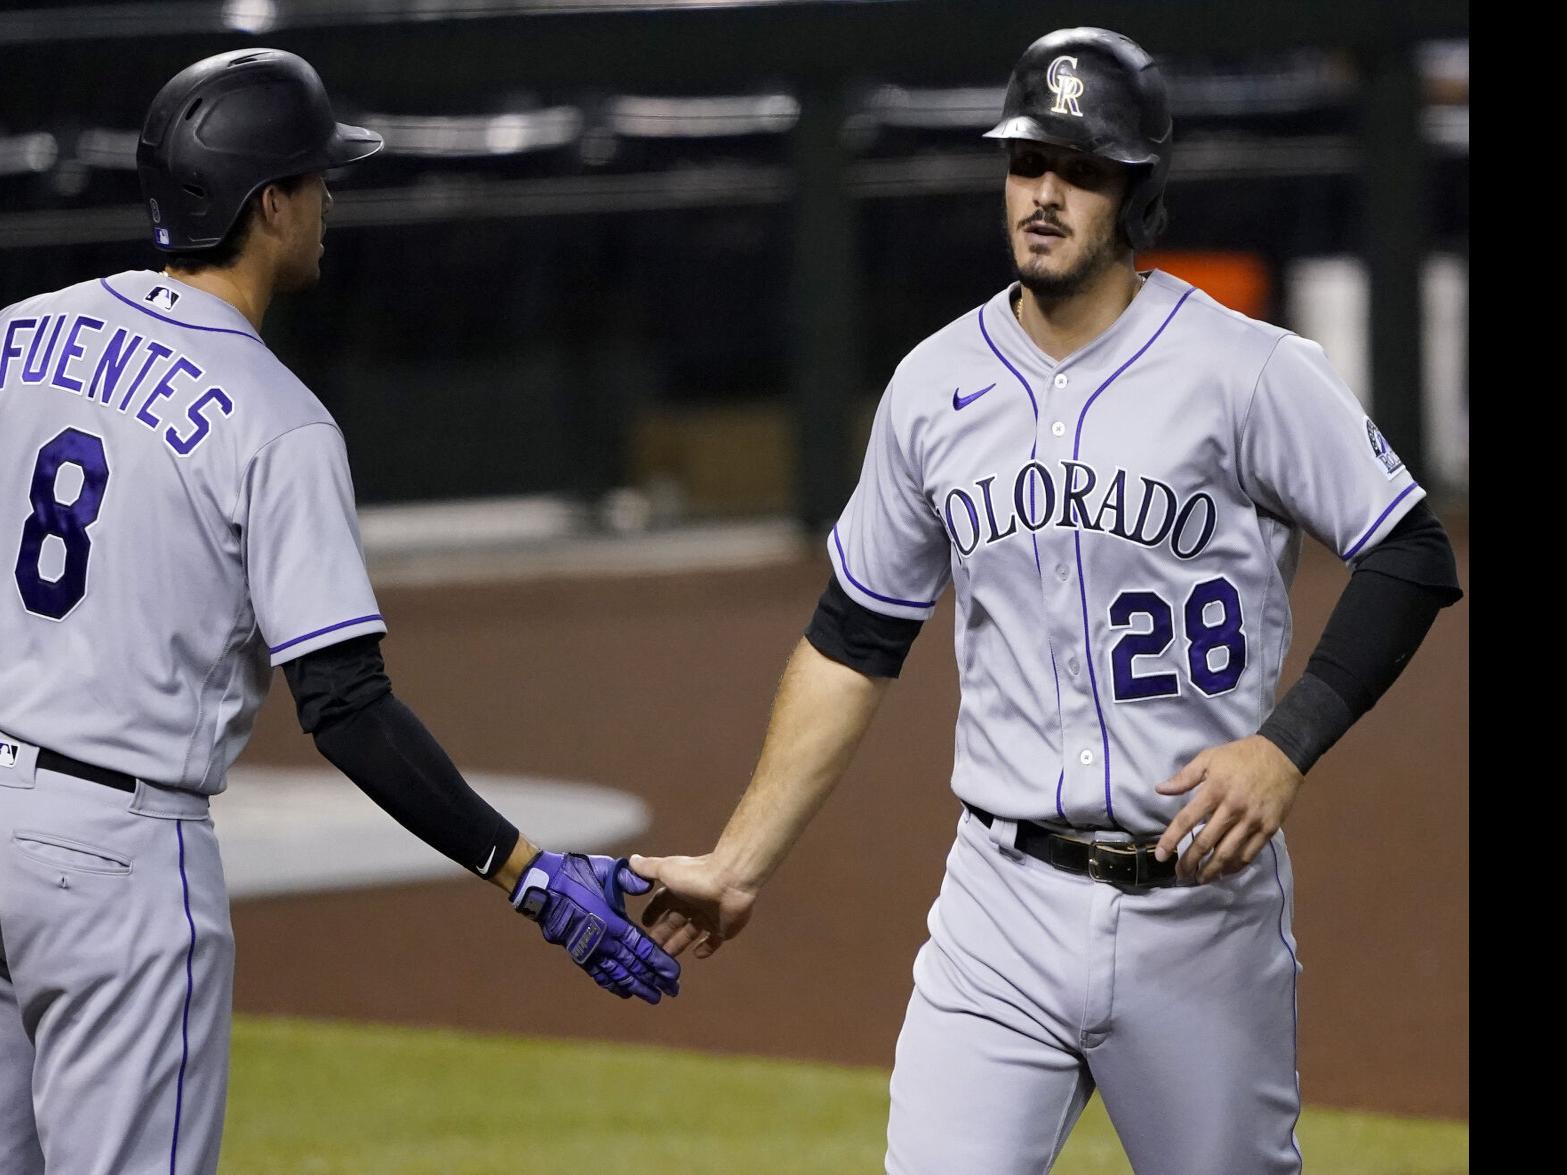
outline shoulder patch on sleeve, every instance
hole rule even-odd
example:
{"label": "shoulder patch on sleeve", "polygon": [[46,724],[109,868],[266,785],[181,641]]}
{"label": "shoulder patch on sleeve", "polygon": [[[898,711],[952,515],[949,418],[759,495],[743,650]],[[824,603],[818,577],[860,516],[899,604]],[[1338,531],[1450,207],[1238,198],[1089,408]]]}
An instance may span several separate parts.
{"label": "shoulder patch on sleeve", "polygon": [[1368,416],[1365,420],[1365,425],[1368,441],[1374,456],[1384,468],[1386,477],[1390,480],[1403,468],[1403,462],[1393,450],[1385,437]]}

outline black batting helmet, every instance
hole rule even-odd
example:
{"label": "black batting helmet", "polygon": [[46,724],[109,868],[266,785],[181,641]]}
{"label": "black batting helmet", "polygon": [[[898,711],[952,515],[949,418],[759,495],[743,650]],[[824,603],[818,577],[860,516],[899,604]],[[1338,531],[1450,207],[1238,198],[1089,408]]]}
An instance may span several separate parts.
{"label": "black batting helmet", "polygon": [[167,251],[201,250],[221,243],[250,197],[268,182],[343,165],[369,156],[383,147],[383,137],[370,130],[336,122],[322,81],[310,64],[292,53],[265,48],[233,51],[209,57],[182,70],[161,89],[148,111],[137,149],[138,172],[157,248]]}
{"label": "black batting helmet", "polygon": [[1134,250],[1150,246],[1167,220],[1163,197],[1170,161],[1172,126],[1164,80],[1149,54],[1129,38],[1103,28],[1081,27],[1058,30],[1037,40],[1024,53],[1012,73],[1005,95],[1002,120],[984,137],[1037,141],[1074,149],[1130,166],[1134,171],[1120,215],[1121,233]]}

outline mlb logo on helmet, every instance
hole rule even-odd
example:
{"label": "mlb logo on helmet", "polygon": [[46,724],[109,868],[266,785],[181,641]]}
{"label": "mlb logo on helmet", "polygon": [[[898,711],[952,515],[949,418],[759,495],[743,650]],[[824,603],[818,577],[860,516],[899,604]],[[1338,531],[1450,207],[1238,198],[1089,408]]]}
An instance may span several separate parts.
{"label": "mlb logo on helmet", "polygon": [[168,230],[163,228],[159,228],[155,230],[155,240],[158,245],[167,246],[170,244],[170,235]]}
{"label": "mlb logo on helmet", "polygon": [[19,750],[16,745],[5,742],[0,742],[0,768],[14,768]]}

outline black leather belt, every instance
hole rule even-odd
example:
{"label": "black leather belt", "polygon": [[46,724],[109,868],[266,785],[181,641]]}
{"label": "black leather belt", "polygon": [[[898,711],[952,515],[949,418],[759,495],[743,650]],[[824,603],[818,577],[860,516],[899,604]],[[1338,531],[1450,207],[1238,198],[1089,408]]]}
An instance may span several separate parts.
{"label": "black leather belt", "polygon": [[118,772],[94,766],[48,750],[40,748],[37,756],[36,769],[64,774],[126,792],[135,792],[136,782],[134,777]]}
{"label": "black leather belt", "polygon": [[[1176,884],[1176,856],[1161,862],[1154,857],[1156,841],[1141,842],[1083,841],[1064,836],[1032,822],[1018,821],[1014,848],[1018,851],[1067,872],[1087,876],[1094,880],[1132,888],[1164,887]],[[969,803],[966,808],[987,827],[992,827],[997,817]]]}

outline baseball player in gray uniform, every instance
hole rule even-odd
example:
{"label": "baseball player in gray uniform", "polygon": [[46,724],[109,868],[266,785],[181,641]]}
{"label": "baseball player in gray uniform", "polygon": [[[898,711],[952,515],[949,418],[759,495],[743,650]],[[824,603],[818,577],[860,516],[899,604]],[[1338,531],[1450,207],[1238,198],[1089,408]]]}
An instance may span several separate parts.
{"label": "baseball player in gray uniform", "polygon": [[[955,647],[961,690],[951,785],[963,806],[895,1056],[885,1169],[898,1175],[1033,1175],[1049,1168],[1095,1087],[1140,1175],[1254,1175],[1300,1169],[1290,865],[1281,826],[1311,765],[1391,683],[1442,607],[1459,596],[1452,552],[1419,487],[1313,343],[1225,308],[1186,282],[1133,263],[1162,227],[1172,131],[1163,81],[1147,53],[1118,33],[1082,27],[1049,34],[1027,49],[1011,77],[996,138],[1006,150],[1005,227],[1018,281],[919,344],[896,369],[877,410],[860,481],[826,543],[834,574],[782,679],[756,773],[714,850],[703,857],[631,858],[634,868],[661,883],[643,918],[669,953],[708,955],[747,925],[758,892],[838,780],[921,625],[950,581],[956,596]],[[1274,700],[1291,629],[1288,593],[1304,531],[1330,547],[1353,572],[1304,676]]]}
{"label": "baseball player in gray uniform", "polygon": [[386,628],[363,566],[344,440],[324,406],[263,344],[259,331],[270,299],[316,282],[330,197],[322,173],[378,151],[379,135],[335,122],[321,80],[300,57],[264,48],[212,56],[176,75],[151,104],[137,157],[156,246],[165,252],[165,271],[121,273],[32,298],[0,312],[0,537],[10,585],[0,592],[0,1157],[5,1175],[192,1175],[216,1171],[225,1101],[233,947],[222,869],[208,805],[246,741],[274,667],[282,665],[306,729],[323,754],[409,830],[477,875],[496,884],[605,989],[655,1003],[678,990],[678,965],[626,919],[622,894],[649,888],[620,860],[543,852],[474,793],[424,726],[392,695],[377,645]]}

